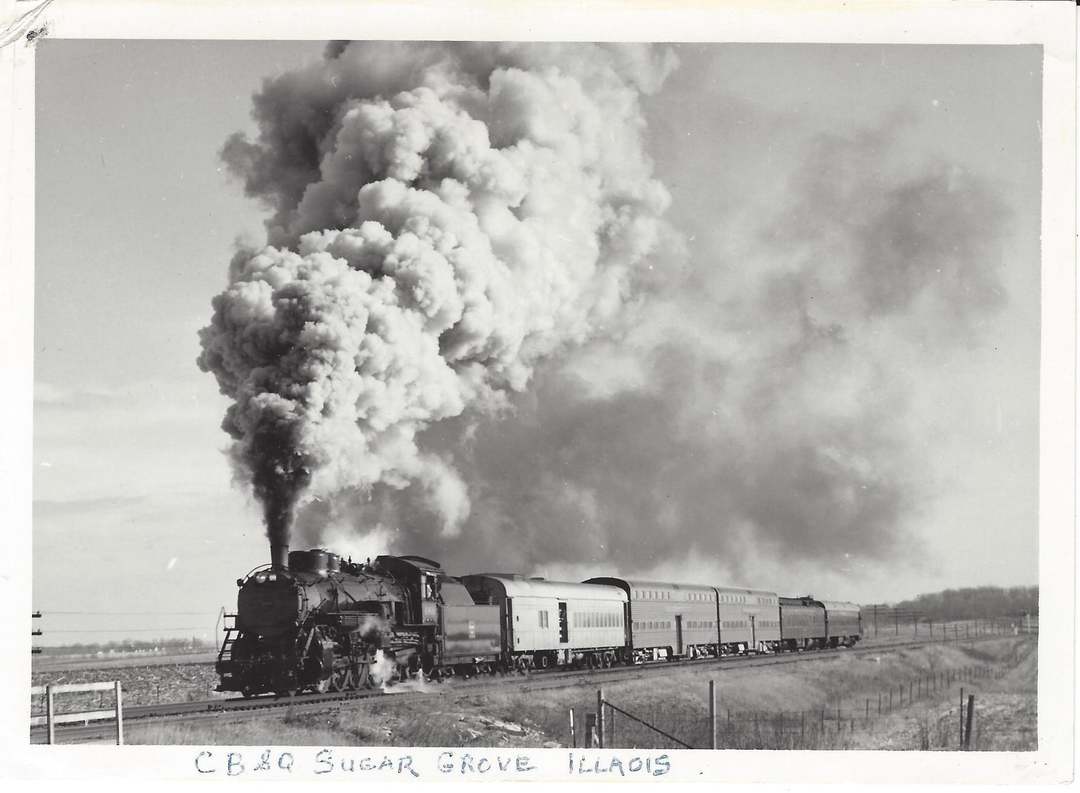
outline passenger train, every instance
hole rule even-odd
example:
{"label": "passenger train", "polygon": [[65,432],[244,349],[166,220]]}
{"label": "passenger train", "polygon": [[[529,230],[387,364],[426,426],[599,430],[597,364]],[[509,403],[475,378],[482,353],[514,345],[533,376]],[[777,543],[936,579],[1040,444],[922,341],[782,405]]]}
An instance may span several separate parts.
{"label": "passenger train", "polygon": [[352,689],[419,675],[429,678],[564,667],[590,668],[752,653],[767,653],[853,646],[863,636],[859,608],[856,604],[780,595],[762,590],[599,577],[580,582],[559,582],[513,574],[447,575],[437,562],[417,556],[380,556],[372,562],[355,563],[322,549],[290,552],[275,545],[270,565],[261,566],[238,580],[238,602],[216,662],[220,691],[237,691],[246,696]]}

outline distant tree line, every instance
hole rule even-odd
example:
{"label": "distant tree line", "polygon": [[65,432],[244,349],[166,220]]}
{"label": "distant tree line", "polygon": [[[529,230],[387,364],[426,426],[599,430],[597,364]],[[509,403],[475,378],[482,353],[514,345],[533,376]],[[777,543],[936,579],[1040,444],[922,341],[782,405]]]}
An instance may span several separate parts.
{"label": "distant tree line", "polygon": [[100,652],[111,653],[152,652],[164,654],[198,651],[214,648],[214,644],[204,639],[192,638],[165,638],[154,640],[125,640],[91,643],[77,643],[42,647],[43,654],[52,655],[72,655],[95,654]]}
{"label": "distant tree line", "polygon": [[967,588],[949,589],[940,592],[920,595],[912,599],[890,605],[898,611],[918,611],[927,618],[939,621],[974,619],[1021,615],[1025,612],[1033,616],[1038,616],[1038,586],[1001,588],[993,585]]}

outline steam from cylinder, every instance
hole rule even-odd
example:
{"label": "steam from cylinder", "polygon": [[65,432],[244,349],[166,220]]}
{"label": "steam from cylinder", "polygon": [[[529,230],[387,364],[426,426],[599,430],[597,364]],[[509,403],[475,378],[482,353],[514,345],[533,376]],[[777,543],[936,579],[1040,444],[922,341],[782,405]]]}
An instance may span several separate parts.
{"label": "steam from cylinder", "polygon": [[253,105],[258,137],[232,136],[221,153],[230,170],[272,210],[265,247],[241,250],[232,258],[226,290],[214,298],[212,322],[202,330],[200,363],[232,401],[223,422],[237,474],[261,502],[275,565],[288,545],[290,524],[300,502],[374,487],[411,488],[447,535],[457,534],[470,511],[470,496],[450,452],[425,449],[417,434],[444,419],[496,413],[508,405],[508,394],[525,389],[537,364],[604,332],[623,307],[664,230],[660,217],[670,201],[643,149],[639,95],[657,89],[675,62],[669,51],[632,46],[365,44],[332,44],[321,61],[265,82]]}

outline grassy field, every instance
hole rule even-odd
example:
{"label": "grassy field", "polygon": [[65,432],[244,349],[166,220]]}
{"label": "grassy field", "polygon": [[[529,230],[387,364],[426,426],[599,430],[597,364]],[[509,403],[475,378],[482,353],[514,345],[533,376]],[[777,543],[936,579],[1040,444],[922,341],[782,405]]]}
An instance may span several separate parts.
{"label": "grassy field", "polygon": [[[997,667],[1005,672],[1000,678],[964,684],[965,703],[967,695],[975,694],[975,717],[970,744],[971,749],[993,751],[1027,751],[1037,749],[1037,644],[1033,637],[1016,643],[1011,654],[991,656],[989,660],[1003,662]],[[910,709],[875,722],[870,730],[855,736],[851,748],[954,750],[960,746],[960,695],[959,685],[952,687],[952,701],[941,699],[918,702]]]}
{"label": "grassy field", "polygon": [[31,667],[34,674],[59,674],[76,671],[120,669],[130,667],[143,667],[169,665],[213,664],[217,657],[217,650],[203,650],[183,653],[136,653],[96,656],[38,655],[32,656]]}
{"label": "grassy field", "polygon": [[[970,644],[950,643],[864,655],[839,653],[779,666],[741,669],[691,668],[655,671],[642,679],[605,684],[605,699],[694,747],[708,748],[711,737],[707,696],[709,679],[717,682],[720,748],[922,749],[955,748],[959,723],[958,705],[961,685],[977,695],[975,749],[1035,749],[1036,643],[1034,637],[1010,637]],[[587,712],[596,711],[596,689],[593,685],[529,692],[508,683],[479,692],[460,690],[451,683],[427,686],[434,696],[417,698],[386,697],[345,705],[330,713],[257,717],[238,721],[129,726],[128,742],[162,744],[471,746],[569,747],[569,710],[573,707],[580,730]],[[613,745],[626,748],[678,748],[678,744],[616,713]],[[877,715],[879,695],[887,711],[887,692],[894,694],[892,711]],[[978,679],[946,680],[977,669],[985,670]]]}
{"label": "grassy field", "polygon": [[[121,682],[125,706],[194,701],[225,697],[214,690],[219,682],[212,663],[178,661],[174,658],[172,663],[119,664],[102,667],[34,670],[31,676],[33,686],[113,681]],[[65,693],[57,702],[62,712],[75,712],[110,707],[114,697],[111,692]],[[30,697],[31,713],[45,713],[45,695]]]}

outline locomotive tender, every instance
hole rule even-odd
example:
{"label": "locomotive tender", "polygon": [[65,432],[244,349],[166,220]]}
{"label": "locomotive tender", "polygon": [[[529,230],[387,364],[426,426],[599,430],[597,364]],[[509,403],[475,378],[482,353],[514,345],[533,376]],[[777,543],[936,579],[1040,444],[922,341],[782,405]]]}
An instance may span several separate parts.
{"label": "locomotive tender", "polygon": [[270,565],[261,566],[238,580],[237,611],[227,628],[216,666],[220,691],[237,691],[245,695],[355,689],[422,674],[431,678],[567,666],[595,667],[673,659],[853,646],[862,635],[859,608],[856,604],[787,597],[760,590],[597,577],[582,583],[556,582],[510,574],[447,575],[438,563],[418,556],[384,556],[358,564],[322,549],[290,552],[275,545]]}

